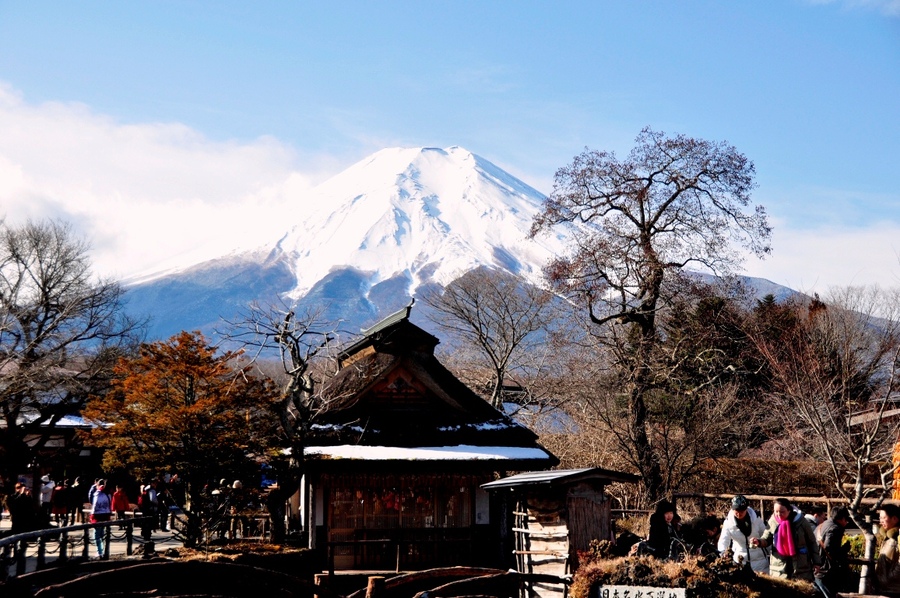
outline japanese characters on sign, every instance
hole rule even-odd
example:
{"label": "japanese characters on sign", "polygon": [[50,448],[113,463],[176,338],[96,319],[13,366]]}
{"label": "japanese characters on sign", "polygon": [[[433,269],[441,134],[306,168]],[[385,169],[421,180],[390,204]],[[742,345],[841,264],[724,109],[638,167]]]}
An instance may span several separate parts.
{"label": "japanese characters on sign", "polygon": [[596,587],[594,598],[687,598],[686,589],[682,588],[660,588],[640,586],[607,585]]}

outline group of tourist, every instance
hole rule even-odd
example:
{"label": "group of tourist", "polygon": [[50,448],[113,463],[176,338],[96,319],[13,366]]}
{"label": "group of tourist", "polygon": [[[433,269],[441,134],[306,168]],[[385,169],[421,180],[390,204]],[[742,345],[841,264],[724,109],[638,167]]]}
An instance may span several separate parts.
{"label": "group of tourist", "polygon": [[[789,579],[802,579],[813,583],[826,598],[834,598],[849,576],[848,546],[843,543],[844,531],[850,523],[850,513],[845,507],[833,507],[829,513],[824,507],[814,507],[807,515],[785,498],[775,498],[772,515],[766,523],[750,505],[745,496],[737,495],[732,500],[728,514],[718,527],[709,523],[709,517],[683,525],[673,503],[662,500],[650,517],[649,535],[641,550],[659,558],[673,558],[681,551],[689,550],[694,553],[727,555],[756,572]],[[888,594],[900,594],[900,507],[887,503],[879,508],[879,522],[885,536],[875,567],[875,589]],[[710,550],[710,537],[717,535],[715,550]]]}
{"label": "group of tourist", "polygon": [[[140,485],[140,491],[135,503],[120,483],[113,492],[104,478],[97,478],[87,491],[79,478],[56,482],[48,475],[43,476],[35,493],[40,492],[37,500],[25,482],[20,480],[6,496],[6,504],[11,520],[11,533],[15,534],[50,527],[53,520],[57,527],[76,524],[76,515],[82,512],[89,514],[89,522],[95,523],[119,519],[124,519],[129,511],[136,511],[145,518],[141,526],[141,535],[149,541],[152,531],[160,529],[166,532],[170,506],[180,504],[175,497],[179,494],[180,482],[178,475],[153,478]],[[104,557],[104,528],[98,527],[93,529],[98,558]]]}

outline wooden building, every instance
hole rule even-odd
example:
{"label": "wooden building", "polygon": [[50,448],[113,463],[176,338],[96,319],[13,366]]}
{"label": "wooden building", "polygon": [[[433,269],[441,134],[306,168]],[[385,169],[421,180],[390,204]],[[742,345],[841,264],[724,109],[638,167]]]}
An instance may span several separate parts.
{"label": "wooden building", "polygon": [[[488,490],[511,510],[512,531],[516,568],[520,573],[538,573],[561,577],[573,573],[577,563],[577,553],[588,549],[592,540],[613,539],[610,500],[603,489],[612,482],[637,483],[640,478],[635,475],[597,468],[522,473],[484,484],[482,488]],[[560,584],[534,583],[527,586],[525,594],[529,596],[551,597],[564,595],[566,588]]]}
{"label": "wooden building", "polygon": [[410,306],[363,332],[363,337],[339,355],[341,369],[323,391],[326,408],[316,419],[307,442],[303,508],[312,546],[327,550],[333,568],[397,569],[411,570],[450,565],[494,565],[502,558],[496,541],[503,523],[493,513],[489,494],[480,487],[506,472],[550,468],[559,461],[538,443],[535,434],[488,404],[440,364],[433,352],[439,340],[409,321]]}

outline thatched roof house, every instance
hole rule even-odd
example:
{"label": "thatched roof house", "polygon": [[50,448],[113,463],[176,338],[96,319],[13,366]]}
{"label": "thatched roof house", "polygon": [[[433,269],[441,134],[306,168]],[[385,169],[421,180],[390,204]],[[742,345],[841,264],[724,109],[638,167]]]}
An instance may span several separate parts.
{"label": "thatched roof house", "polygon": [[341,370],[322,392],[328,407],[315,421],[305,452],[307,476],[308,514],[316,524],[312,544],[327,548],[335,567],[384,567],[421,568],[441,564],[485,563],[485,540],[500,532],[492,518],[489,495],[479,487],[502,472],[552,468],[559,460],[538,444],[536,435],[487,403],[453,375],[433,356],[438,339],[409,321],[410,306],[363,332],[363,337],[340,354]]}

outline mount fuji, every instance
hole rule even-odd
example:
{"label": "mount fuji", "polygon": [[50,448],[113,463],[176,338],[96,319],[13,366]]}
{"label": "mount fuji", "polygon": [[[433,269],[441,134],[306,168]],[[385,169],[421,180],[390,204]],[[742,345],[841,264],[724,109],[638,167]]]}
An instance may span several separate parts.
{"label": "mount fuji", "polygon": [[499,269],[537,284],[543,266],[551,257],[565,251],[568,233],[562,228],[552,236],[527,237],[533,217],[541,208],[545,196],[490,162],[462,148],[445,148],[392,148],[379,151],[312,189],[294,214],[285,214],[281,230],[274,230],[271,244],[238,249],[222,257],[147,276],[126,284],[129,313],[152,316],[148,338],[164,339],[182,330],[199,330],[210,335],[224,318],[232,318],[252,301],[264,305],[278,302],[318,309],[327,320],[340,323],[342,328],[355,331],[408,304],[412,296],[434,285],[444,286],[466,272],[479,267]]}
{"label": "mount fuji", "polygon": [[[352,334],[409,304],[411,298],[438,285],[443,287],[472,269],[487,268],[502,271],[539,285],[543,267],[553,256],[567,253],[573,228],[557,227],[553,234],[530,239],[528,235],[534,215],[541,210],[545,196],[488,161],[460,147],[445,148],[386,148],[360,161],[297,199],[297,213],[286,213],[270,244],[239,249],[219,258],[186,265],[125,283],[128,312],[136,316],[150,315],[149,340],[165,339],[183,330],[198,330],[212,337],[224,318],[234,320],[247,305],[291,305],[298,313],[317,312],[323,320]],[[770,293],[779,300],[796,292],[764,279],[743,278],[758,298]],[[413,310],[413,320],[424,318],[425,308]]]}

